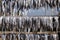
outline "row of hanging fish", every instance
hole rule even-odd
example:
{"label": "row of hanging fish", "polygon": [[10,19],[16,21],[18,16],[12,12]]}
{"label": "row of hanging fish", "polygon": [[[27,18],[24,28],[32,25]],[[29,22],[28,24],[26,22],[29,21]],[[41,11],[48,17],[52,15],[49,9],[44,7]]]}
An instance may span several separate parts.
{"label": "row of hanging fish", "polygon": [[16,34],[12,33],[14,34],[2,34],[1,36],[2,40],[59,40],[59,38],[58,34]]}
{"label": "row of hanging fish", "polygon": [[0,17],[0,31],[14,31],[12,30],[23,32],[34,32],[47,31],[60,31],[60,17],[55,16],[57,17],[2,17],[4,16]]}
{"label": "row of hanging fish", "polygon": [[59,0],[2,0],[1,3],[0,7],[1,11],[0,9],[1,13],[1,15],[13,15],[14,17],[15,13],[17,15],[21,15],[19,16],[26,15],[24,14],[26,10],[27,12],[27,10],[32,8],[35,9],[39,9],[40,7],[47,8],[45,7],[50,8],[48,7],[53,8],[57,6],[57,10],[59,10],[60,2]]}
{"label": "row of hanging fish", "polygon": [[2,0],[2,5],[8,6],[8,8],[11,2],[12,8],[16,7],[17,8],[21,7],[22,4],[22,7],[27,8],[36,7],[34,8],[38,7],[41,7],[47,5],[45,6],[49,5],[50,7],[59,6],[60,6],[60,0]]}

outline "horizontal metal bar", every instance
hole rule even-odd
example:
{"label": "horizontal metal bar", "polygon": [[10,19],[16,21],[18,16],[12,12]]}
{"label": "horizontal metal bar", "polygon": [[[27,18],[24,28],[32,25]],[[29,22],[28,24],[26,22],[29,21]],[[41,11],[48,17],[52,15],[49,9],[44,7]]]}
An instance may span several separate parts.
{"label": "horizontal metal bar", "polygon": [[50,31],[46,32],[28,32],[30,33],[26,32],[17,32],[7,31],[5,32],[0,32],[0,34],[6,34],[13,33],[20,34],[18,33],[22,34],[20,33],[25,34],[57,34],[59,32],[48,32]]}

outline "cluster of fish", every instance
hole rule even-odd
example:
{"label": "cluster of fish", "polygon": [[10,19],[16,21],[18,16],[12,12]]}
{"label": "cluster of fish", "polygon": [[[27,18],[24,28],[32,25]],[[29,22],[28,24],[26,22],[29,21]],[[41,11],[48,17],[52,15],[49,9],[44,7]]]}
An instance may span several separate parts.
{"label": "cluster of fish", "polygon": [[47,8],[45,7],[50,8],[48,7],[52,8],[57,6],[58,11],[59,10],[60,2],[59,0],[2,0],[1,3],[0,9],[2,10],[0,10],[2,14],[0,15],[14,15],[12,16],[17,15],[21,15],[19,16],[25,15],[24,12],[25,14],[27,10],[32,8],[35,9],[39,9],[41,7]]}
{"label": "cluster of fish", "polygon": [[58,16],[54,17],[0,17],[0,31],[14,31],[12,30],[16,31],[20,32],[18,31],[23,32],[34,32],[47,31],[60,31],[60,17],[56,17]]}
{"label": "cluster of fish", "polygon": [[2,40],[59,40],[58,34],[16,34],[12,33],[14,34],[2,34],[1,36]]}

